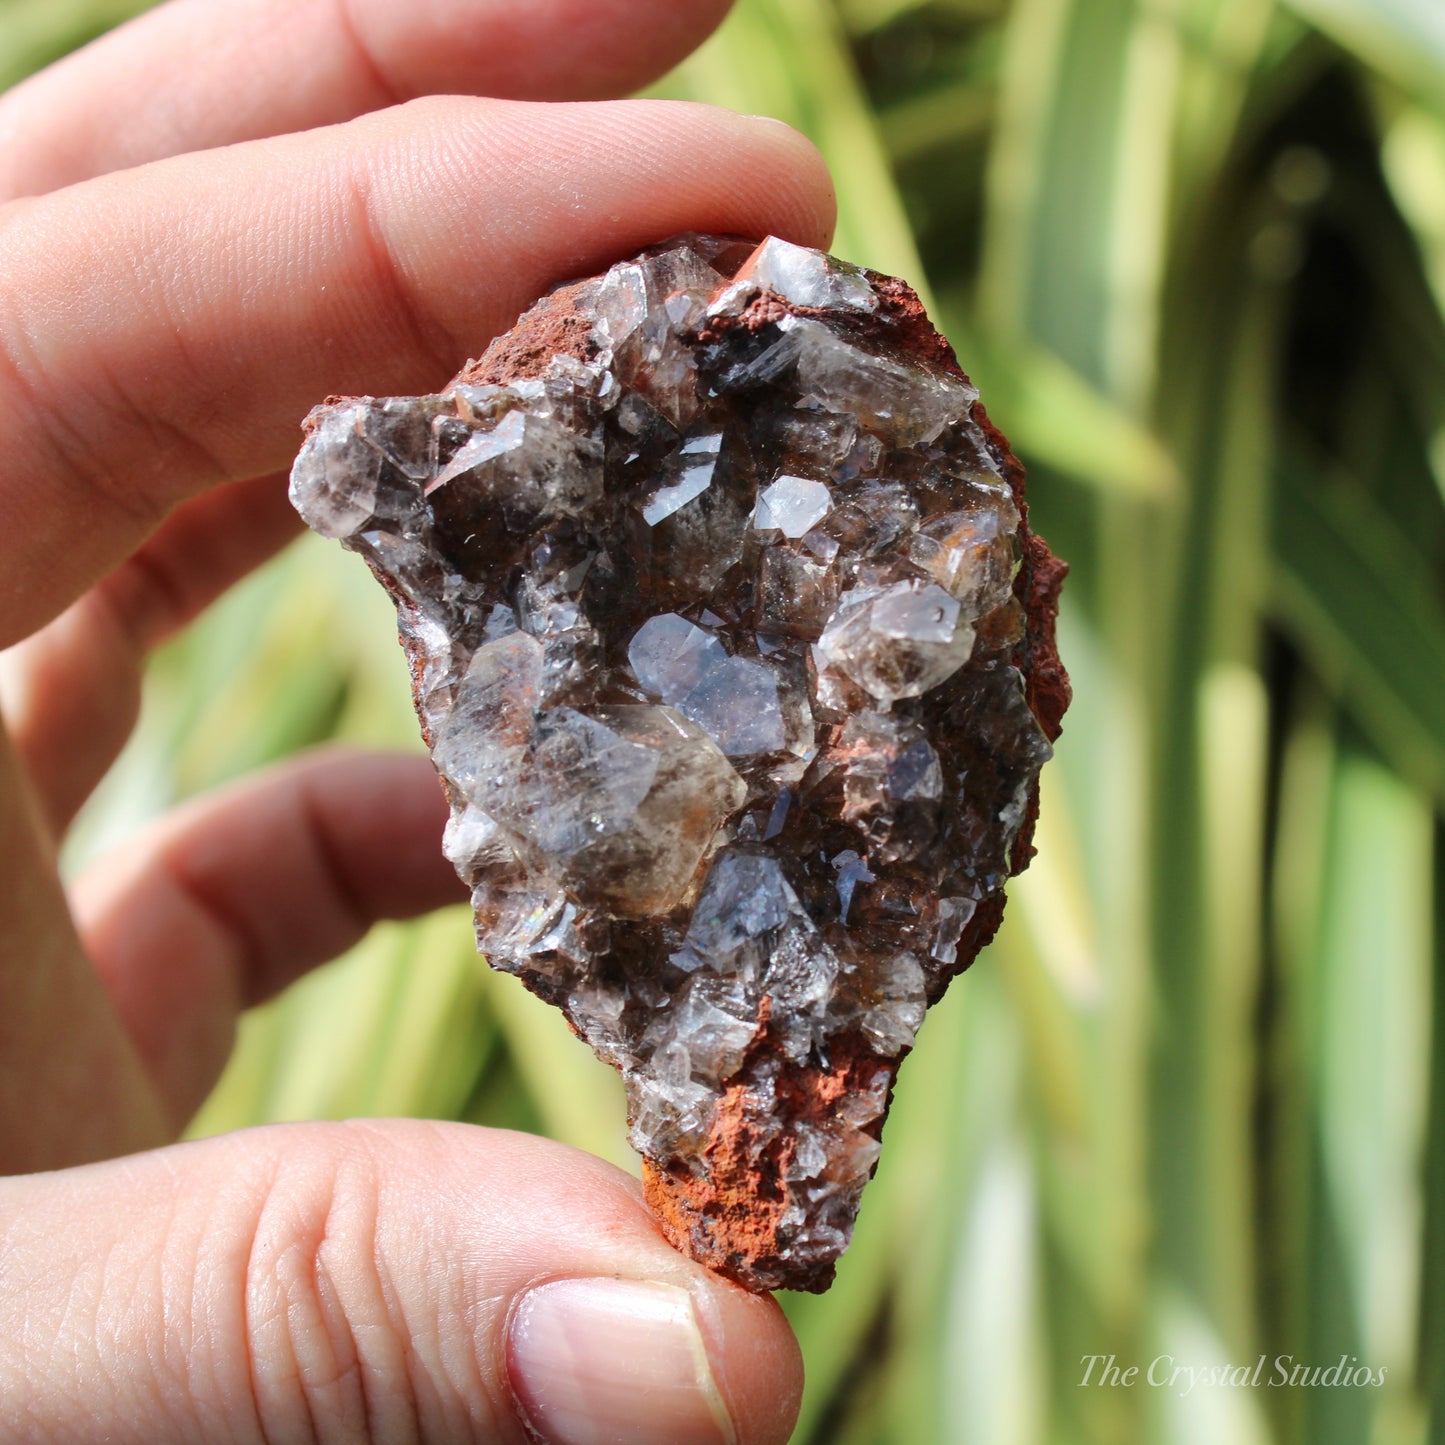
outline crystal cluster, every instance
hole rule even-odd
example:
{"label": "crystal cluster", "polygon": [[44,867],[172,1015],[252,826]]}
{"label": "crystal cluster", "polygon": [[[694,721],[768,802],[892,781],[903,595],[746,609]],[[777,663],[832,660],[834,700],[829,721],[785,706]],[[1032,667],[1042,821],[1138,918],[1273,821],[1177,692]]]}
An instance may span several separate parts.
{"label": "crystal cluster", "polygon": [[420,720],[452,807],[444,848],[473,893],[478,941],[489,960],[562,1009],[575,1031],[622,1073],[651,1206],[678,1247],[753,1288],[826,1288],[876,1161],[893,1078],[930,1005],[998,926],[1005,878],[1027,860],[1037,781],[1068,696],[1052,639],[1060,566],[1026,527],[1020,470],[978,406],[976,393],[904,284],[787,243],[687,236],[551,294],[437,396],[332,401],[311,414],[291,493],[308,524],[363,555],[396,602]]}

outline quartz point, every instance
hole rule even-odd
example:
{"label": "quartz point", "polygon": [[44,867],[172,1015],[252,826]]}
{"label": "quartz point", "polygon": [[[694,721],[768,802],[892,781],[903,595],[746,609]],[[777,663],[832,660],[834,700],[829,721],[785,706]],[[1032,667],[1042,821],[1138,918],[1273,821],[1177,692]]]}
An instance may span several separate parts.
{"label": "quartz point", "polygon": [[907,285],[788,242],[688,235],[550,294],[436,396],[334,399],[312,412],[290,484],[293,502],[311,527],[361,555],[395,601],[420,724],[452,808],[443,847],[473,895],[479,949],[549,1002],[624,1079],[648,1199],[669,1239],[702,1262],[753,1289],[828,1287],[877,1159],[893,1081],[926,1013],[999,926],[1005,878],[1028,863],[1040,772],[1070,696],[1053,635],[1063,568],[1028,526],[1022,470]]}

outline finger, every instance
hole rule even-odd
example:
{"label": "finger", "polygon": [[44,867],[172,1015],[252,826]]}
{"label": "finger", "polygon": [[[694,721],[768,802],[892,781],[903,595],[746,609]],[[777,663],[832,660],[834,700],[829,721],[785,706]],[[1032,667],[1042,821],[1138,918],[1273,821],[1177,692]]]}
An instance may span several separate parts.
{"label": "finger", "polygon": [[480,94],[519,99],[591,99],[625,94],[662,74],[698,44],[727,10],[726,0],[470,0],[234,0],[220,14],[213,0],[175,0],[133,21],[26,82],[0,101],[0,197],[38,194],[107,172],[171,155],[335,123],[400,100],[436,93]]}
{"label": "finger", "polygon": [[176,502],[207,487],[285,467],[298,444],[297,420],[326,393],[409,392],[437,386],[553,281],[588,272],[648,242],[684,229],[782,235],[814,245],[825,241],[832,218],[831,188],[815,150],[790,129],[699,106],[654,101],[550,107],[458,99],[421,101],[327,130],[156,163],[0,210],[0,410],[13,424],[0,482],[0,572],[8,583],[0,643],[28,634],[121,560]]}
{"label": "finger", "polygon": [[231,1049],[238,1012],[274,994],[302,972],[345,951],[378,919],[409,917],[464,898],[465,892],[439,850],[447,810],[434,771],[425,757],[365,753],[331,747],[294,760],[185,806],[93,870],[73,890],[72,902],[80,935],[177,1130],[184,1125],[214,1083]]}
{"label": "finger", "polygon": [[[5,736],[0,732],[0,1006],[0,1171],[48,1168],[141,1148],[172,1137],[136,1049],[119,1022],[73,930],[52,852],[41,833],[31,793]],[[0,1295],[4,1294],[4,1242],[0,1235]]]}
{"label": "finger", "polygon": [[5,1291],[0,1294],[0,1438],[21,1441],[359,1440],[652,1445],[784,1445],[795,1419],[802,1373],[796,1344],[777,1306],[712,1276],[665,1245],[626,1175],[600,1161],[548,1141],[471,1126],[392,1122],[269,1127],[80,1170],[0,1183],[0,1237],[6,1238]]}
{"label": "finger", "polygon": [[284,478],[272,477],[229,485],[185,504],[131,557],[37,633],[0,654],[0,706],[16,750],[28,774],[50,833],[58,839],[120,752],[134,726],[140,707],[143,660],[150,649],[193,619],[226,590],[281,548],[301,527],[286,497]]}

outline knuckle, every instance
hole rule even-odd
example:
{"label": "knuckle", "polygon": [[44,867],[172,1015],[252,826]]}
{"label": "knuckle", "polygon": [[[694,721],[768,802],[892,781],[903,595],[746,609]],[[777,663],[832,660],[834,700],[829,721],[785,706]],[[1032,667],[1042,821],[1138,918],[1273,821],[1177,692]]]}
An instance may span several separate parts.
{"label": "knuckle", "polygon": [[[443,376],[456,364],[456,341],[447,326],[426,305],[425,290],[410,273],[393,235],[397,208],[393,182],[383,179],[386,166],[369,157],[351,169],[348,186],[340,193],[341,223],[351,248],[349,258],[359,292],[370,298],[402,353],[416,358],[438,375]],[[415,100],[403,108],[420,107],[425,103]]]}
{"label": "knuckle", "polygon": [[293,1150],[281,1164],[258,1210],[245,1268],[244,1303],[250,1386],[264,1440],[365,1441],[407,1442],[421,1438],[415,1385],[409,1372],[407,1340],[388,1288],[378,1246],[379,1173],[374,1155],[341,1129],[330,1129],[325,1148]]}

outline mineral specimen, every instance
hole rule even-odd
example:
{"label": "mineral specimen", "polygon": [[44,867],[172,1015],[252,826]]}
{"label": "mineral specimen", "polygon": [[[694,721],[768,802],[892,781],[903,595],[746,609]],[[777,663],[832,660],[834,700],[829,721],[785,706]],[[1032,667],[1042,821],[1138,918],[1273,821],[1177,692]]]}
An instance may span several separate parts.
{"label": "mineral specimen", "polygon": [[438,396],[331,401],[311,414],[291,493],[307,523],[362,555],[395,600],[423,731],[452,807],[443,847],[473,892],[479,948],[564,1012],[573,1029],[623,1074],[649,1201],[674,1244],[751,1288],[827,1288],[875,1163],[893,1080],[926,1011],[999,925],[1005,878],[1028,860],[1039,771],[1069,696],[1052,637],[1061,566],[1027,527],[1021,471],[907,286],[792,244],[683,236],[545,298]]}

